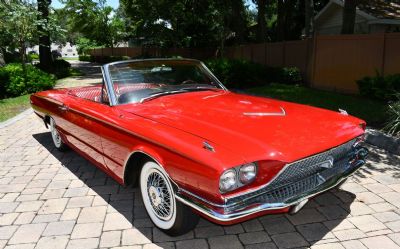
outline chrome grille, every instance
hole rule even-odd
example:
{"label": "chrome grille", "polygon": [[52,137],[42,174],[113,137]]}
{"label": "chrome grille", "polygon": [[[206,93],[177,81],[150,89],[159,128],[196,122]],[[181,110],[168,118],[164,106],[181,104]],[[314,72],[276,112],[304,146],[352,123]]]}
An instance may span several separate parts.
{"label": "chrome grille", "polygon": [[347,156],[355,142],[355,139],[348,142],[332,149],[301,160],[297,161],[286,166],[285,170],[275,179],[268,185],[268,189],[274,189],[305,178],[317,173],[321,171],[320,163],[324,162],[328,157],[332,157],[334,159],[334,163],[337,164],[337,162]]}
{"label": "chrome grille", "polygon": [[[229,212],[230,209],[237,209],[242,204],[257,203],[282,203],[294,197],[310,191],[314,189],[328,179],[338,175],[344,171],[345,171],[349,164],[348,159],[356,139],[353,140],[334,148],[307,158],[286,165],[279,175],[263,188],[259,190],[243,195],[228,199],[226,203],[227,207],[226,211]],[[332,168],[325,169],[320,166],[322,162],[326,161],[328,157],[332,157],[334,162]]]}

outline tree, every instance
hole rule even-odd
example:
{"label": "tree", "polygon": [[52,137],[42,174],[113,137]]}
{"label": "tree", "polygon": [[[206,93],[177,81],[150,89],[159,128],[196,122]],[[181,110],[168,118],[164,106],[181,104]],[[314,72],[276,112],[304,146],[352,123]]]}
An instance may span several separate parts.
{"label": "tree", "polygon": [[51,0],[38,0],[37,5],[38,3],[38,23],[39,21],[37,28],[39,35],[39,58],[42,69],[46,69],[50,67],[52,62],[51,49],[50,34],[48,25],[49,21],[49,7],[51,3]]}
{"label": "tree", "polygon": [[0,30],[1,46],[3,49],[9,47],[12,52],[14,48],[18,48],[21,60],[24,68],[26,61],[26,49],[28,44],[35,44],[37,37],[37,25],[39,24],[38,15],[35,4],[34,3],[22,0],[14,0],[4,1],[0,1],[0,21]]}
{"label": "tree", "polygon": [[267,0],[256,0],[257,8],[258,11],[257,16],[257,23],[256,40],[259,42],[263,42],[265,41],[267,37],[266,22],[265,20],[266,16],[266,8]]}
{"label": "tree", "polygon": [[231,0],[232,12],[232,30],[235,34],[235,43],[238,44],[242,44],[245,42],[246,28],[245,12],[243,0]]}
{"label": "tree", "polygon": [[355,21],[356,13],[356,8],[359,0],[345,0],[344,4],[343,15],[342,28],[341,33],[344,34],[353,34],[354,32]]}
{"label": "tree", "polygon": [[67,25],[70,32],[74,33],[78,33],[85,38],[90,40],[99,45],[112,47],[117,43],[125,39],[126,32],[125,31],[126,28],[123,20],[118,16],[116,14],[112,7],[105,5],[105,0],[100,0],[98,3],[91,0],[66,0],[63,13],[65,13],[67,20]]}
{"label": "tree", "polygon": [[314,29],[314,1],[312,0],[305,0],[305,37],[311,37],[313,33]]}

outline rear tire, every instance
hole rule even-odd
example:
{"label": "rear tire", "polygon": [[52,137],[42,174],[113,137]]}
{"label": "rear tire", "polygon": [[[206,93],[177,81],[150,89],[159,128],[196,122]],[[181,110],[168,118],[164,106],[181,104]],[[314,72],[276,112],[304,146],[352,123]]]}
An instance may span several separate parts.
{"label": "rear tire", "polygon": [[64,143],[60,134],[57,129],[56,124],[53,118],[50,117],[50,129],[53,142],[55,147],[60,151],[66,151],[68,148],[68,146]]}
{"label": "rear tire", "polygon": [[165,171],[160,165],[153,161],[146,161],[141,170],[139,183],[143,201],[147,212],[155,226],[157,227],[165,233],[171,236],[176,236],[184,234],[195,228],[199,220],[199,216],[193,213],[191,209],[175,199],[175,194],[173,190],[172,185]]}

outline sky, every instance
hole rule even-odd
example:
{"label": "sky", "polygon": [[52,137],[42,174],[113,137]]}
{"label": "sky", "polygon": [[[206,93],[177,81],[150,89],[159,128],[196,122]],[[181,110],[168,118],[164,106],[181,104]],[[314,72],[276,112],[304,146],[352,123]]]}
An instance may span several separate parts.
{"label": "sky", "polygon": [[[119,5],[119,0],[106,0],[106,5],[113,7],[115,9],[117,9]],[[52,0],[51,6],[57,9],[58,8],[62,8],[63,6],[63,4],[58,0]]]}
{"label": "sky", "polygon": [[[106,0],[106,4],[109,6],[114,7],[112,8],[117,9],[119,5],[119,0]],[[51,6],[55,8],[62,8],[63,6],[63,4],[58,0],[52,0],[52,2]],[[250,7],[251,8],[255,8],[255,6],[252,0],[246,0],[246,5],[247,3]]]}

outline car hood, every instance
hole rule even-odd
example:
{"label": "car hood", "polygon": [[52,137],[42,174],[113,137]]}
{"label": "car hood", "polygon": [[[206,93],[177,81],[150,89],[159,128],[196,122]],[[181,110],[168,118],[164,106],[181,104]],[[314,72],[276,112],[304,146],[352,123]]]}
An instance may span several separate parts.
{"label": "car hood", "polygon": [[291,162],[326,150],[346,142],[364,133],[360,125],[363,121],[357,118],[343,114],[314,107],[271,99],[251,96],[224,91],[203,91],[164,96],[139,104],[129,104],[119,106],[120,110],[144,117],[184,131],[202,138],[213,146],[216,151],[221,146],[244,158],[248,162],[260,160],[277,160],[285,162]]}

